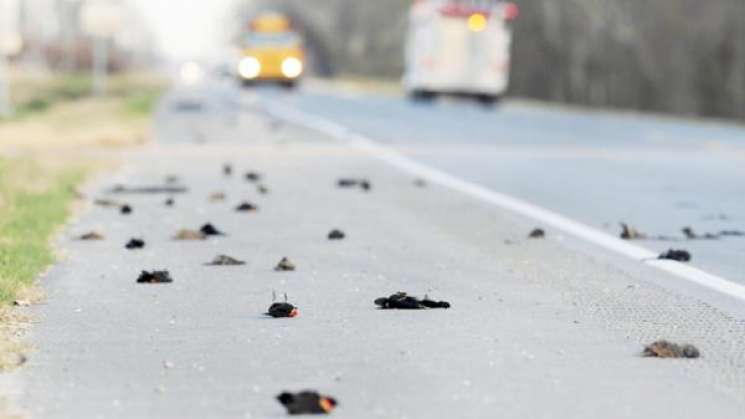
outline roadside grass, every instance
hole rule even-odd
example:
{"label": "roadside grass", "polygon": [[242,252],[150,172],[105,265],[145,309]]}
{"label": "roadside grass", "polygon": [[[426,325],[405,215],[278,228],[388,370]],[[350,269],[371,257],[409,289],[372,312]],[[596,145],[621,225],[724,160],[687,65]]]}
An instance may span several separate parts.
{"label": "roadside grass", "polygon": [[[117,150],[145,143],[149,136],[150,115],[166,85],[161,79],[147,75],[121,75],[110,79],[108,95],[98,98],[90,97],[91,81],[89,77],[77,75],[55,76],[36,76],[16,75],[13,80],[13,99],[17,112],[12,118],[0,120],[0,371],[9,371],[24,363],[31,348],[21,338],[32,322],[24,312],[13,307],[12,303],[35,304],[45,299],[41,289],[35,286],[37,278],[57,259],[51,239],[68,219],[74,209],[77,188],[92,172],[115,165],[121,157]],[[0,417],[7,417],[8,409],[0,406]]]}
{"label": "roadside grass", "polygon": [[[50,239],[69,217],[76,188],[91,172],[114,165],[121,156],[116,152],[122,148],[143,144],[148,140],[150,115],[165,85],[160,78],[146,75],[124,75],[111,78],[109,85],[109,94],[99,98],[90,97],[90,78],[86,76],[64,75],[60,76],[20,76],[16,78],[14,99],[18,108],[27,107],[12,119],[0,121],[0,307],[7,306],[15,300],[33,294],[34,280],[56,259]],[[4,322],[0,315],[0,328]]]}
{"label": "roadside grass", "polygon": [[[90,97],[91,81],[87,76],[16,76],[13,80],[13,98],[17,113],[12,118],[0,120],[0,371],[9,371],[24,363],[30,348],[21,339],[31,322],[24,312],[13,307],[13,301],[22,305],[39,303],[45,298],[41,289],[35,286],[37,278],[56,261],[52,238],[68,219],[74,209],[77,188],[90,173],[116,164],[121,157],[117,150],[145,143],[149,135],[150,115],[165,85],[159,78],[143,75],[124,75],[111,78],[108,95],[98,98]],[[8,413],[0,405],[0,418]]]}
{"label": "roadside grass", "polygon": [[[44,75],[31,75],[15,74],[11,77],[12,95],[12,101],[16,109],[16,113],[10,120],[24,119],[35,114],[48,111],[60,104],[90,99],[91,92],[93,88],[93,78],[87,74]],[[126,104],[126,108],[136,113],[148,115],[163,90],[165,85],[162,79],[148,74],[119,74],[110,77],[107,84],[107,91],[105,98],[117,100]]]}
{"label": "roadside grass", "polygon": [[49,240],[56,229],[63,224],[69,215],[71,203],[75,196],[74,189],[84,178],[86,170],[81,167],[48,167],[30,160],[14,160],[0,158],[0,304],[7,304],[15,299],[19,291],[33,284],[36,277],[49,265],[54,262],[54,256]]}

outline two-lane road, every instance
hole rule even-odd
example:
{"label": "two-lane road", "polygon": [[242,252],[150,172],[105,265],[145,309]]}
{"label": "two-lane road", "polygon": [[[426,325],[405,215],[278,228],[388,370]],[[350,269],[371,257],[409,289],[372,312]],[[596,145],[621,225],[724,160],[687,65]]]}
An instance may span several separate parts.
{"label": "two-lane road", "polygon": [[722,123],[698,122],[620,113],[591,112],[523,103],[509,103],[495,110],[461,102],[445,102],[432,105],[415,105],[401,98],[361,94],[341,94],[315,87],[292,94],[265,92],[300,110],[334,121],[402,152],[415,160],[445,171],[463,179],[528,201],[616,235],[620,232],[619,222],[625,222],[648,234],[679,237],[681,242],[643,241],[644,246],[660,252],[672,248],[689,249],[695,266],[739,283],[745,283],[745,237],[716,240],[683,241],[682,227],[691,226],[698,233],[745,229],[745,127]]}

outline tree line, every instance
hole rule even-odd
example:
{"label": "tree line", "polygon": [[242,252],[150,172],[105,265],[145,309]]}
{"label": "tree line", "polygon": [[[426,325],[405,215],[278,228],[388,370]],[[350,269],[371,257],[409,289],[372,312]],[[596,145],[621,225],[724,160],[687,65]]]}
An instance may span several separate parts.
{"label": "tree line", "polygon": [[[745,119],[745,0],[675,0],[514,0],[521,8],[521,16],[514,24],[511,95],[580,105],[622,108],[669,113]],[[237,15],[244,21],[258,10],[271,9],[284,11],[295,17],[309,35],[312,47],[325,64],[324,72],[398,78],[403,70],[403,50],[410,0],[377,0],[373,2],[358,0],[254,0],[243,2]]]}

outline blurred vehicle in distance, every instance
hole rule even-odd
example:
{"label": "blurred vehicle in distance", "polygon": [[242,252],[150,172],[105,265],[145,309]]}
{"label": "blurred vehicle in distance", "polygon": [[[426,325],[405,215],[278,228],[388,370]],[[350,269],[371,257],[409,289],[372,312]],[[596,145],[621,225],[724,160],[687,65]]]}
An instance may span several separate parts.
{"label": "blurred vehicle in distance", "polygon": [[496,103],[508,89],[510,66],[510,52],[512,37],[511,22],[519,16],[519,8],[515,4],[500,0],[418,0],[411,7],[405,53],[405,73],[403,78],[404,88],[412,99],[419,101],[430,101],[440,94],[468,95],[486,104]]}
{"label": "blurred vehicle in distance", "polygon": [[205,76],[205,72],[201,64],[195,61],[187,61],[180,66],[179,73],[179,81],[183,84],[188,85],[192,85],[197,84],[202,81]]}
{"label": "blurred vehicle in distance", "polygon": [[250,27],[243,40],[242,53],[238,66],[239,79],[247,86],[260,81],[277,82],[287,87],[294,87],[300,79],[305,69],[305,54],[302,37],[294,28],[291,21],[286,16],[276,13],[265,13],[258,16],[250,23]]}

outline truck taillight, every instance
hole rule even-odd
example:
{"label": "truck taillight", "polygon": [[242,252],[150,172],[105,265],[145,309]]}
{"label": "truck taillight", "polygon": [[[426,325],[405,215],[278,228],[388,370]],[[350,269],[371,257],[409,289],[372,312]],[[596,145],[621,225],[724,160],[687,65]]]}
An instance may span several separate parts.
{"label": "truck taillight", "polygon": [[520,15],[520,11],[519,6],[513,3],[507,3],[504,8],[504,19],[507,21],[512,21],[516,19]]}

